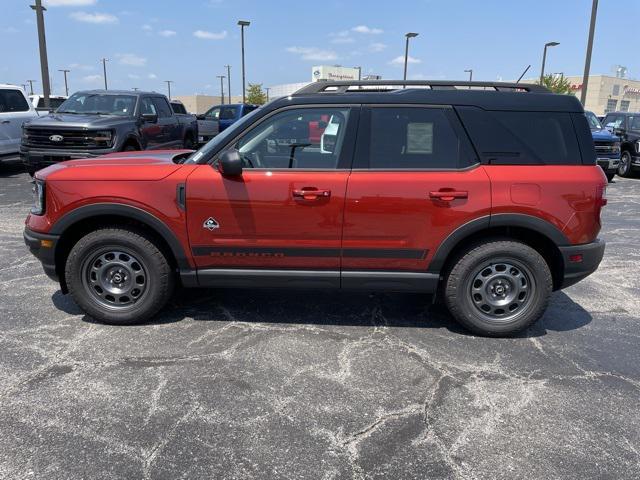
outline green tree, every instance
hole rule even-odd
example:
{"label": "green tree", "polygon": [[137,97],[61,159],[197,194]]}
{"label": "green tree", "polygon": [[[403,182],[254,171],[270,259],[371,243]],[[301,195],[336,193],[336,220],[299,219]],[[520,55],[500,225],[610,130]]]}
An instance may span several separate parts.
{"label": "green tree", "polygon": [[[573,94],[570,82],[563,75],[557,76],[550,74],[544,76],[541,84],[550,90],[551,92],[559,94]],[[537,83],[540,84],[539,80]]]}
{"label": "green tree", "polygon": [[251,104],[262,105],[266,103],[267,99],[267,95],[262,89],[262,84],[255,84],[249,83],[248,85],[246,97],[246,102]]}

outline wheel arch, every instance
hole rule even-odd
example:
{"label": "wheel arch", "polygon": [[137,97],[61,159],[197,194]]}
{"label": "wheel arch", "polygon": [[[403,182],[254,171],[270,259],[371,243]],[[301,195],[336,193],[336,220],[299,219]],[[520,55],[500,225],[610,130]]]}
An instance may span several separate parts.
{"label": "wheel arch", "polygon": [[452,232],[439,246],[428,268],[429,272],[442,274],[447,271],[458,254],[472,244],[486,238],[494,238],[499,237],[517,240],[533,248],[540,253],[547,262],[552,273],[554,290],[560,288],[563,279],[564,263],[561,252],[558,247],[570,245],[568,238],[556,227],[550,223],[539,218],[523,214],[495,214],[470,221]]}
{"label": "wheel arch", "polygon": [[91,204],[79,208],[65,215],[55,223],[49,233],[60,236],[54,253],[56,272],[60,280],[62,290],[65,294],[67,289],[64,268],[70,250],[80,238],[90,232],[107,225],[142,229],[154,238],[174,269],[181,271],[190,271],[191,267],[181,243],[168,226],[155,216],[148,212],[139,208],[123,204]]}
{"label": "wheel arch", "polygon": [[137,150],[142,150],[143,148],[141,140],[135,135],[131,134],[128,134],[125,138],[122,144],[121,148],[123,148],[127,146],[128,145],[133,145],[139,149]]}

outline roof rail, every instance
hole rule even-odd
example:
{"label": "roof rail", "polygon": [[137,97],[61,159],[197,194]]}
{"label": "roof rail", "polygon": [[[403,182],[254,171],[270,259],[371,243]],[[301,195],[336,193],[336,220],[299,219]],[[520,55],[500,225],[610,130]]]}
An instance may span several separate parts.
{"label": "roof rail", "polygon": [[359,80],[357,81],[315,81],[296,91],[292,95],[303,95],[325,93],[368,92],[388,92],[408,88],[425,88],[433,90],[464,90],[462,89],[520,92],[551,93],[546,87],[534,84],[498,82],[466,81],[449,81],[409,80]]}

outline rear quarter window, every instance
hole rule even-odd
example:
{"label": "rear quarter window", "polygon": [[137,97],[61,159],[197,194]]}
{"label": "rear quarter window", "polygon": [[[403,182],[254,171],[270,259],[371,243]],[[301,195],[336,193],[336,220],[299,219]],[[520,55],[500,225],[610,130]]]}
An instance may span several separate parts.
{"label": "rear quarter window", "polygon": [[483,163],[493,164],[554,165],[571,165],[582,164],[582,157],[571,113],[561,112],[487,111],[474,107],[458,107],[457,110],[480,156]]}

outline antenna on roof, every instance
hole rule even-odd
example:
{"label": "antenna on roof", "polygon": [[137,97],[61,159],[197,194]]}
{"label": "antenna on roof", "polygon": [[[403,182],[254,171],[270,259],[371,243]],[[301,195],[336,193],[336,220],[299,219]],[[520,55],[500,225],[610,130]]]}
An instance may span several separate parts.
{"label": "antenna on roof", "polygon": [[530,68],[532,66],[530,65],[529,64],[520,76],[516,82],[517,85],[523,77]]}

